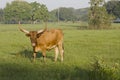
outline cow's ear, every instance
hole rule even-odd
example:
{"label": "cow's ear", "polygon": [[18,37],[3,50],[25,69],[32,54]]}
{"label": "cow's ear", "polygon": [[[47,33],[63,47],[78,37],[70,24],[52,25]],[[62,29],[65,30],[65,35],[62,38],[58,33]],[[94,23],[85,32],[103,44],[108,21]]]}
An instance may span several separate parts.
{"label": "cow's ear", "polygon": [[37,38],[41,37],[40,36],[40,34],[37,34]]}
{"label": "cow's ear", "polygon": [[38,33],[37,36],[38,39],[42,34],[43,33]]}
{"label": "cow's ear", "polygon": [[30,34],[26,34],[27,37],[30,37]]}

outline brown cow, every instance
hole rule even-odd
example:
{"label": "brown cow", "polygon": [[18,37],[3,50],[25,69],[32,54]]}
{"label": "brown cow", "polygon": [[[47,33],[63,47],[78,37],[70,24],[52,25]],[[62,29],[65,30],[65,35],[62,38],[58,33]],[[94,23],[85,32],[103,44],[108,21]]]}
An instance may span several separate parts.
{"label": "brown cow", "polygon": [[33,49],[33,53],[34,51],[33,56],[33,61],[35,61],[36,55],[37,52],[40,51],[42,52],[43,58],[45,62],[46,55],[46,51],[49,50],[53,49],[54,47],[55,51],[55,59],[53,60],[57,61],[58,53],[60,53],[61,57],[61,61],[63,61],[64,50],[63,47],[63,34],[62,30],[58,29],[54,29],[48,30],[47,29],[36,31],[28,31],[20,27],[19,26],[20,31],[24,32],[25,34],[26,32],[26,36],[30,37],[31,42]]}

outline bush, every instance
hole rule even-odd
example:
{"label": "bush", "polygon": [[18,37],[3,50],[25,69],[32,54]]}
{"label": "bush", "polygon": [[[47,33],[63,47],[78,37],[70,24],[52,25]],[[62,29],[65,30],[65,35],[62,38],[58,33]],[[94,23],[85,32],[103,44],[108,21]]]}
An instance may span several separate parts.
{"label": "bush", "polygon": [[113,64],[115,65],[109,66],[105,64],[103,59],[95,58],[94,57],[94,61],[91,65],[91,70],[89,72],[89,80],[120,80],[120,77],[118,75],[119,72],[118,63]]}

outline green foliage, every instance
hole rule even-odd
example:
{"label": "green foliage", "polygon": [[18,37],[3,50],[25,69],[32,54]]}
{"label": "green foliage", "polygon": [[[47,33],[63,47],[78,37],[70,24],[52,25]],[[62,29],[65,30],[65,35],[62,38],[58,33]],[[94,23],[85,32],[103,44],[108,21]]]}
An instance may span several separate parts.
{"label": "green foliage", "polygon": [[[59,19],[60,21],[73,21],[74,22],[74,21],[87,21],[88,20],[88,8],[83,8],[83,9],[65,8],[65,7],[61,7],[61,8],[60,7],[58,12],[58,9],[56,9],[50,12],[50,18],[49,19],[50,21],[57,21],[58,20],[58,15],[59,15]],[[58,13],[59,12],[59,13]]]}
{"label": "green foliage", "polygon": [[49,16],[48,14],[48,10],[46,6],[42,4],[36,2],[32,2],[31,5],[32,6],[31,17],[32,21],[40,20],[47,21]]}
{"label": "green foliage", "polygon": [[[74,9],[72,8],[59,8],[59,19],[63,21],[70,21],[74,20],[75,16],[74,15]],[[58,14],[58,13],[57,12],[57,14]]]}
{"label": "green foliage", "polygon": [[57,10],[53,10],[49,12],[49,21],[52,22],[56,22],[58,19],[57,15],[56,17]]}
{"label": "green foliage", "polygon": [[5,19],[6,23],[10,23],[8,22],[13,23],[17,23],[19,21],[25,20],[29,20],[30,18],[30,14],[31,6],[29,5],[30,4],[24,1],[13,1],[10,5],[9,2],[4,10],[5,15],[4,13],[5,17]]}
{"label": "green foliage", "polygon": [[116,18],[120,18],[120,1],[118,0],[113,0],[109,1],[105,4],[107,11],[109,14],[113,14]]}
{"label": "green foliage", "polygon": [[75,14],[77,18],[77,20],[84,21],[86,21],[87,23],[88,19],[88,14],[89,8],[84,8],[80,9],[76,9],[75,11]]}
{"label": "green foliage", "polygon": [[0,22],[3,22],[4,20],[4,10],[2,9],[0,9]]}
{"label": "green foliage", "polygon": [[107,66],[109,65],[105,64],[105,60],[101,58],[96,57],[95,56],[94,61],[91,66],[92,66],[92,67],[89,74],[89,80],[119,80],[120,78],[117,74],[118,74],[119,70],[119,66],[118,63],[116,63],[112,66]]}
{"label": "green foliage", "polygon": [[11,3],[12,4],[7,3],[7,5],[4,10],[5,21],[7,21],[4,23],[18,23],[18,21],[22,21],[24,24],[26,20],[26,22],[29,22],[30,20],[35,21],[43,21],[41,20],[46,21],[47,21],[49,16],[48,13],[47,7],[45,5],[41,4],[40,4],[36,2],[29,3],[25,1],[18,1],[16,0]]}
{"label": "green foliage", "polygon": [[92,29],[102,29],[109,28],[111,24],[112,16],[107,13],[105,6],[103,6],[104,4],[104,0],[91,0],[90,3],[91,7],[90,5],[89,18],[89,28]]}

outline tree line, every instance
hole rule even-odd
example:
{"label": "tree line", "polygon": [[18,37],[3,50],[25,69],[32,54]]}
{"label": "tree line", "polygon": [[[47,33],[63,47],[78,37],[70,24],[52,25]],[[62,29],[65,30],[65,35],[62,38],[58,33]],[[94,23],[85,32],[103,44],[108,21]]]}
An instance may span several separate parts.
{"label": "tree line", "polygon": [[53,10],[50,12],[49,20],[52,21],[58,21],[58,19],[61,21],[66,21],[64,22],[71,21],[73,22],[78,21],[87,21],[88,19],[88,9],[90,8],[76,9],[72,8],[60,7],[60,8]]}
{"label": "tree line", "polygon": [[[64,22],[71,21],[73,22],[78,21],[85,21],[91,23],[91,22],[95,23],[96,21],[96,24],[99,23],[98,18],[100,19],[101,18],[100,22],[101,21],[103,21],[101,17],[104,14],[106,14],[107,17],[107,13],[116,16],[114,17],[116,18],[120,18],[120,1],[118,0],[113,0],[109,1],[102,6],[104,6],[104,10],[101,6],[103,3],[98,1],[103,1],[105,0],[89,0],[92,2],[89,4],[93,3],[90,8],[76,9],[72,8],[60,7],[59,9],[55,9],[51,11],[48,11],[48,7],[47,9],[46,5],[35,2],[27,3],[29,2],[16,0],[10,3],[7,3],[6,7],[4,9],[0,9],[0,23],[18,23],[18,21],[21,21],[23,23],[34,23],[41,22],[45,21],[44,22],[48,21],[50,22],[54,22],[59,20],[60,21],[66,21]],[[98,14],[98,16],[96,15],[97,18],[94,20],[90,14],[94,14],[92,13]],[[108,12],[106,13],[102,13],[102,11],[106,11]],[[95,4],[97,3],[97,6]],[[105,24],[107,22],[106,20]],[[98,3],[96,2],[100,2]]]}
{"label": "tree line", "polygon": [[81,20],[82,21],[87,21],[88,19],[88,8],[78,9],[71,8],[61,7],[59,9],[55,9],[51,11],[48,11],[48,7],[47,9],[46,5],[35,2],[29,3],[25,1],[20,1],[16,0],[11,3],[7,3],[6,7],[4,9],[0,9],[0,23],[9,23],[7,24],[12,23],[18,23],[18,21],[21,21],[23,23],[31,23],[44,22],[42,21],[46,22],[44,21],[54,22],[58,21],[58,19],[61,21],[71,21],[73,22]]}
{"label": "tree line", "polygon": [[9,23],[18,23],[18,21],[21,21],[23,23],[38,22],[43,21],[47,21],[49,16],[47,7],[46,6],[46,5],[35,2],[29,3],[25,1],[20,1],[16,0],[11,3],[7,3],[6,7],[4,9],[0,9],[0,22]]}

